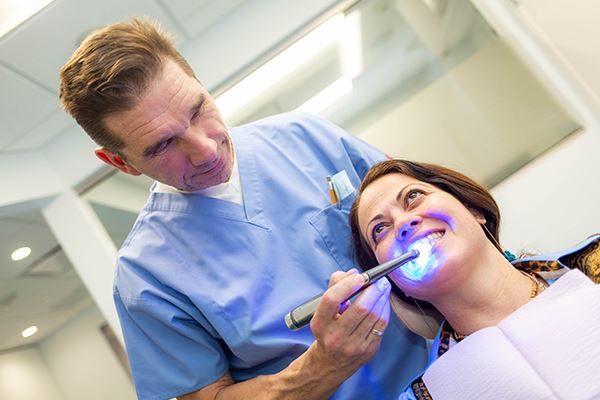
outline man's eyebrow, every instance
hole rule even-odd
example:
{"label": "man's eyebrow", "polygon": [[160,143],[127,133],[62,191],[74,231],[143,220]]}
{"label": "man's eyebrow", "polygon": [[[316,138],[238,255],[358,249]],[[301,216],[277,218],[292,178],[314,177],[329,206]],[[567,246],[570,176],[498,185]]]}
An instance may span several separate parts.
{"label": "man's eyebrow", "polygon": [[149,145],[143,152],[142,155],[145,159],[151,157],[162,144],[165,141],[172,137],[172,134],[166,135],[166,131],[164,136],[163,134],[159,141]]}
{"label": "man's eyebrow", "polygon": [[144,150],[142,154],[144,158],[147,158],[154,154],[156,150],[161,145],[164,140],[165,139],[161,139],[160,141],[151,145]]}
{"label": "man's eyebrow", "polygon": [[[206,96],[203,94],[201,94],[198,99],[190,108],[190,118],[199,110],[203,107],[207,100]],[[155,151],[162,143],[164,139],[156,143],[151,145],[145,149],[142,153],[143,157],[147,158],[151,156]]]}
{"label": "man's eyebrow", "polygon": [[190,116],[192,116],[199,110],[203,107],[207,100],[206,96],[203,94],[201,94],[199,98],[190,109]]}

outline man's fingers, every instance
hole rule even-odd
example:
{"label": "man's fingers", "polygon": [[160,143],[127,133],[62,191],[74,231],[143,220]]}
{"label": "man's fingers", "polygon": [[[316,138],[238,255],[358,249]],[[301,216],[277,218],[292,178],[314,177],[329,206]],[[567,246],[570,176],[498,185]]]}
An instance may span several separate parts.
{"label": "man's fingers", "polygon": [[364,276],[355,273],[346,275],[334,274],[332,281],[338,280],[324,294],[311,323],[311,328],[315,337],[321,355],[337,366],[352,365],[361,365],[372,357],[379,348],[381,336],[387,327],[389,316],[389,297],[391,286],[385,278],[368,287],[351,301],[347,301],[364,283]]}
{"label": "man's fingers", "polygon": [[389,297],[391,286],[385,277],[381,279],[361,293],[353,302],[351,307],[346,311],[341,319],[346,324],[351,327],[352,335],[364,339],[368,333],[376,323],[379,320],[383,317],[387,320],[383,325],[383,330],[387,325],[387,321],[389,318],[389,311],[386,312],[386,308],[389,308]]}
{"label": "man's fingers", "polygon": [[346,302],[364,283],[364,277],[360,274],[348,274],[329,288],[325,292],[315,313],[313,320],[316,323],[328,323],[338,315],[340,305]]}
{"label": "man's fingers", "polygon": [[330,277],[328,287],[331,287],[341,280],[347,276],[355,274],[358,272],[356,268],[352,268],[351,270],[347,271],[337,271],[333,273]]}
{"label": "man's fingers", "polygon": [[351,301],[349,300],[345,301],[347,302],[342,303],[339,307],[339,314],[343,314],[347,308],[351,306]]}
{"label": "man's fingers", "polygon": [[[365,323],[358,327],[356,333],[359,337],[361,336],[365,338],[365,340],[379,342],[389,323],[390,305],[388,298],[382,296],[372,310],[369,320],[365,320]],[[372,318],[376,318],[374,322],[372,322]]]}

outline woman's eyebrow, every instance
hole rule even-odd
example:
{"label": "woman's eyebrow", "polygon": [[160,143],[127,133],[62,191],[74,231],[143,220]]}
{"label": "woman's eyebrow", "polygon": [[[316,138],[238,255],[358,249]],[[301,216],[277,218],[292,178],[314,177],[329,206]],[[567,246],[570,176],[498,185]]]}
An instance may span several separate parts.
{"label": "woman's eyebrow", "polygon": [[[414,185],[414,182],[403,187],[399,192],[396,197],[396,201],[400,201],[406,188],[407,188],[412,185]],[[370,219],[367,224],[367,227],[369,227],[372,222],[378,219],[383,218],[383,214],[379,213]]]}
{"label": "woman's eyebrow", "polygon": [[396,196],[396,201],[399,202],[401,200],[406,189],[412,185],[414,185],[414,183],[411,183],[405,186],[400,190]]}
{"label": "woman's eyebrow", "polygon": [[396,197],[396,201],[398,202],[402,199],[403,195],[407,188],[414,186],[419,186],[421,185],[430,189],[433,187],[429,184],[425,182],[414,182],[409,184],[408,184],[400,190]]}

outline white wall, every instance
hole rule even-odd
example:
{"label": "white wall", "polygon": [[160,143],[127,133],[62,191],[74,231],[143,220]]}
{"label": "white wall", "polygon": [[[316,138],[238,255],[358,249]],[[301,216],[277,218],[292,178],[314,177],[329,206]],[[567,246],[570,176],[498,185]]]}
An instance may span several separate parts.
{"label": "white wall", "polygon": [[104,319],[96,307],[92,306],[81,313],[62,328],[40,344],[39,349],[57,382],[65,395],[63,400],[132,400],[136,398],[133,386],[124,369],[119,363],[108,343],[103,336],[99,328],[104,323]]}
{"label": "white wall", "polygon": [[[495,39],[484,45],[481,49],[412,97],[379,119],[359,136],[395,157],[438,163],[465,172],[479,182],[497,181],[498,171],[512,170],[516,161],[527,160],[560,138],[575,130],[578,126],[548,93],[525,66],[506,45],[502,39]],[[531,137],[543,139],[535,141]]]}
{"label": "white wall", "polygon": [[[59,176],[45,159],[40,151],[28,151],[16,153],[4,154],[0,156],[0,181],[4,189],[0,193],[0,208],[55,195],[65,188]],[[29,184],[35,181],[35,185]]]}
{"label": "white wall", "polygon": [[51,375],[45,362],[38,351],[34,348],[27,349],[8,353],[0,354],[0,400],[31,400],[35,399],[52,400],[65,400],[58,386]]}
{"label": "white wall", "polygon": [[502,237],[507,247],[535,251],[550,251],[568,247],[580,241],[590,234],[600,231],[600,209],[598,202],[600,191],[600,169],[597,162],[597,156],[600,150],[600,135],[599,110],[595,98],[600,97],[600,88],[597,84],[597,73],[600,69],[600,60],[597,39],[600,35],[600,4],[593,0],[520,0],[517,5],[509,1],[495,1],[473,0],[476,5],[501,34],[505,35],[530,63],[540,78],[546,81],[572,110],[584,127],[585,131],[569,139],[498,185],[493,191],[501,207],[503,214]]}
{"label": "white wall", "polygon": [[600,209],[598,205],[600,197],[600,173],[597,156],[600,148],[600,130],[594,127],[581,134],[568,140],[558,148],[549,152],[504,181],[492,191],[501,208],[503,219],[501,235],[506,247],[518,251],[544,252],[565,249],[579,242],[594,233],[600,232]]}
{"label": "white wall", "polygon": [[600,76],[597,71],[600,64],[600,49],[598,45],[598,39],[600,35],[600,3],[596,0],[518,0],[518,8],[529,26],[545,45],[552,49],[561,61],[583,85],[598,106],[600,102]]}

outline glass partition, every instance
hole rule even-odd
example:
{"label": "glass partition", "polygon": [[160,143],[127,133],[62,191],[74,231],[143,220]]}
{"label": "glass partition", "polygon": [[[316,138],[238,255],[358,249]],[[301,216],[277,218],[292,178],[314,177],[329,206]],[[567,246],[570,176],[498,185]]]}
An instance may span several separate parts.
{"label": "glass partition", "polygon": [[[490,188],[577,130],[579,126],[502,38],[498,36],[468,0],[436,1],[406,0],[361,0],[314,28],[243,79],[214,94],[218,105],[228,125],[233,126],[277,113],[298,109],[318,114],[395,157],[438,163],[462,171]],[[118,173],[113,175],[85,195],[105,224],[117,247],[121,244],[147,196],[150,180]]]}
{"label": "glass partition", "polygon": [[[244,97],[235,86],[218,98],[228,124],[236,125],[275,113],[299,109],[319,114],[395,157],[439,163],[462,171],[490,187],[496,184],[569,134],[577,130],[579,126],[550,94],[501,37],[497,35],[468,0],[438,1],[403,0],[362,0],[341,15],[332,18],[278,55],[291,66],[286,74],[274,75],[279,79],[264,85],[264,90],[244,104],[231,104],[229,97]],[[303,46],[313,50],[302,52]],[[319,36],[314,41],[309,35]]]}

